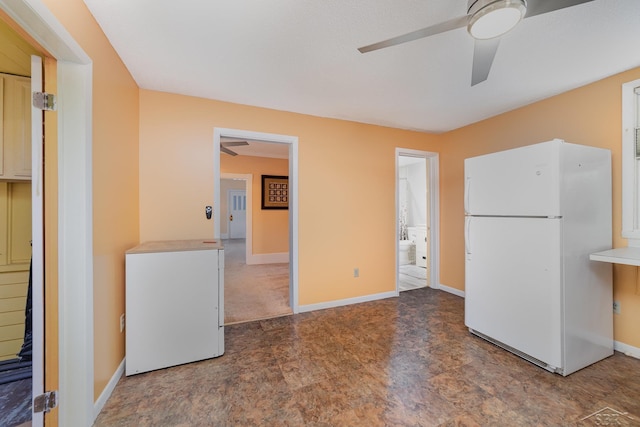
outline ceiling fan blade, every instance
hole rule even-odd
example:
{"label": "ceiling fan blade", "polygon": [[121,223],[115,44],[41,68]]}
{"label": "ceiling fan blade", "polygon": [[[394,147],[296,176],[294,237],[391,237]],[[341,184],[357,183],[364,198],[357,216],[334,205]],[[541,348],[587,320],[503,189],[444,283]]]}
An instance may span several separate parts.
{"label": "ceiling fan blade", "polygon": [[237,156],[237,153],[221,145],[220,147],[220,151],[229,155],[233,156]]}
{"label": "ceiling fan blade", "polygon": [[443,22],[438,24],[385,40],[377,43],[358,48],[361,53],[365,53],[376,50],[397,45],[422,38],[456,29],[467,25],[470,18],[466,15]]}
{"label": "ceiling fan blade", "polygon": [[527,3],[527,9],[525,17],[526,18],[546,13],[565,8],[574,6],[593,1],[594,0],[529,0]]}
{"label": "ceiling fan blade", "polygon": [[235,146],[245,146],[250,144],[246,141],[227,141],[225,142],[221,142],[222,145],[226,147]]}
{"label": "ceiling fan blade", "polygon": [[473,86],[486,80],[488,77],[500,40],[498,37],[493,39],[481,40],[475,40],[472,74],[472,81],[471,85]]}

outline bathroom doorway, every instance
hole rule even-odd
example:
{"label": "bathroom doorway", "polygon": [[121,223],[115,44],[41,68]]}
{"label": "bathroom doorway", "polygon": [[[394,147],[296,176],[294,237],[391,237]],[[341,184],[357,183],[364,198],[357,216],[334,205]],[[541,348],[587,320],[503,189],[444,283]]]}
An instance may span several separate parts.
{"label": "bathroom doorway", "polygon": [[396,252],[397,292],[411,290],[429,286],[438,289],[438,246],[437,241],[438,219],[437,215],[438,209],[438,154],[408,149],[396,149]]}

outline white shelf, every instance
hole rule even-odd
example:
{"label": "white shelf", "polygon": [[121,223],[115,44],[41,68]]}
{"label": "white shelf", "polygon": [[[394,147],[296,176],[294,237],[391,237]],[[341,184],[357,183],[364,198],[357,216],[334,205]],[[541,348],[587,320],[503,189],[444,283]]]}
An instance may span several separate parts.
{"label": "white shelf", "polygon": [[640,248],[632,247],[626,247],[622,248],[617,248],[590,254],[590,260],[597,261],[620,264],[640,266]]}

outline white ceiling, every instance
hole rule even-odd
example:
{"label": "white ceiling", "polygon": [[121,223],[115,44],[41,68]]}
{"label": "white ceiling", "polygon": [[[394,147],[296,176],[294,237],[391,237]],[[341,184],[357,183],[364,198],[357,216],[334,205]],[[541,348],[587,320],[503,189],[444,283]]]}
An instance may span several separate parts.
{"label": "white ceiling", "polygon": [[359,53],[356,48],[466,14],[467,0],[185,0],[84,0],[138,84],[142,88],[321,116],[430,132],[448,131],[586,84],[640,65],[640,0],[599,0],[527,19],[503,37],[487,81],[470,87],[474,42],[464,28],[366,54]]}
{"label": "white ceiling", "polygon": [[243,141],[248,144],[227,147],[238,155],[245,156],[263,157],[283,159],[287,159],[288,157],[290,144],[269,142],[247,139],[232,138],[222,136],[220,140],[221,145],[227,145],[224,143],[232,143],[238,141]]}

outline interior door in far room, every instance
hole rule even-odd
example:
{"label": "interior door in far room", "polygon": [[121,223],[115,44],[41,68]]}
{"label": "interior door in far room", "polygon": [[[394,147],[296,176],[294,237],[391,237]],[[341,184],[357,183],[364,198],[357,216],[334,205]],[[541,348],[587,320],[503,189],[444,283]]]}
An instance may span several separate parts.
{"label": "interior door in far room", "polygon": [[228,195],[229,217],[228,235],[229,239],[246,238],[246,190],[229,190]]}

